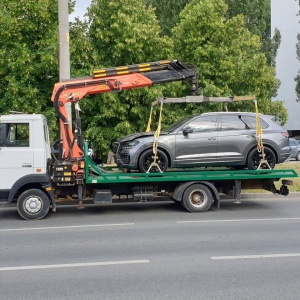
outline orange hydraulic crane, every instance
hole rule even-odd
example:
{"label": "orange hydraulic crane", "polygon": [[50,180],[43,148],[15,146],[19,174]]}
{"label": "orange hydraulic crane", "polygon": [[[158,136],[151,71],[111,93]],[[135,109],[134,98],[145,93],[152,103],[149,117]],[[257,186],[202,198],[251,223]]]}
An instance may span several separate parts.
{"label": "orange hydraulic crane", "polygon": [[[93,72],[93,76],[73,79],[61,82],[55,84],[51,99],[55,109],[59,117],[62,143],[62,155],[61,159],[71,161],[78,161],[82,160],[84,156],[83,149],[83,142],[81,132],[81,121],[79,115],[79,107],[78,103],[85,95],[99,94],[109,92],[119,92],[124,90],[150,86],[157,84],[191,79],[192,83],[192,92],[196,92],[196,70],[194,66],[188,63],[183,63],[177,60],[167,60],[163,61],[153,62],[148,63],[96,70]],[[65,105],[69,102],[75,103],[76,121],[74,135],[70,123]]]}

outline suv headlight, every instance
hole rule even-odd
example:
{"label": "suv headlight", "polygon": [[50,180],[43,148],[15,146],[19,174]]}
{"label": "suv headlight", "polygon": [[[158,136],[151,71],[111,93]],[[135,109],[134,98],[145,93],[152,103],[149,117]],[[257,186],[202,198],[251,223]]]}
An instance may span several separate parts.
{"label": "suv headlight", "polygon": [[135,141],[126,142],[122,143],[120,147],[121,147],[122,151],[124,149],[130,149],[137,145],[139,142],[135,140]]}

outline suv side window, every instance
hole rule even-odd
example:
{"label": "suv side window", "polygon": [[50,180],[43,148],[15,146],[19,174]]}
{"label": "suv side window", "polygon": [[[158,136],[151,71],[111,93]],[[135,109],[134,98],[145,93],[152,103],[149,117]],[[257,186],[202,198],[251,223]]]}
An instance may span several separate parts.
{"label": "suv side window", "polygon": [[[256,118],[253,116],[247,116],[247,118],[246,116],[247,120],[251,127],[255,129],[256,127]],[[260,124],[262,128],[263,129],[264,129],[268,128],[268,124],[261,118],[260,119]]]}
{"label": "suv side window", "polygon": [[188,127],[194,130],[192,131],[194,132],[207,132],[214,131],[216,130],[217,118],[216,116],[202,116],[200,117],[195,119],[190,122],[187,126]]}
{"label": "suv side window", "polygon": [[222,115],[221,118],[221,124],[220,129],[221,131],[236,130],[242,130],[249,129],[249,127],[246,122],[246,121],[243,116],[239,115]]}
{"label": "suv side window", "polygon": [[0,126],[0,146],[5,147],[29,147],[29,123],[1,123]]}

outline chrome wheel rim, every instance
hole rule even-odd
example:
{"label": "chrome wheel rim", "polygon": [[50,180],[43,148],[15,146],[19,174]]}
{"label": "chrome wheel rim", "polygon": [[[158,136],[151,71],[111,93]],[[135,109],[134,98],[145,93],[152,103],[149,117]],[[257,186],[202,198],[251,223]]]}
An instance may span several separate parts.
{"label": "chrome wheel rim", "polygon": [[39,212],[43,207],[43,203],[42,199],[36,196],[30,196],[32,197],[28,197],[24,202],[24,204],[23,206],[25,211],[30,214],[35,214]]}

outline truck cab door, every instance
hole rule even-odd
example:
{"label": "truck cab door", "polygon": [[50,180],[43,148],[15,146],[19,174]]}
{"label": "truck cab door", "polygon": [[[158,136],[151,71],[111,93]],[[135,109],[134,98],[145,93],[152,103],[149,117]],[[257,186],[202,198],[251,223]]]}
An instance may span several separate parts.
{"label": "truck cab door", "polygon": [[30,122],[0,122],[0,179],[1,177],[0,186],[0,191],[10,190],[14,183],[19,179],[24,176],[28,175],[33,174],[33,137],[30,133]]}

